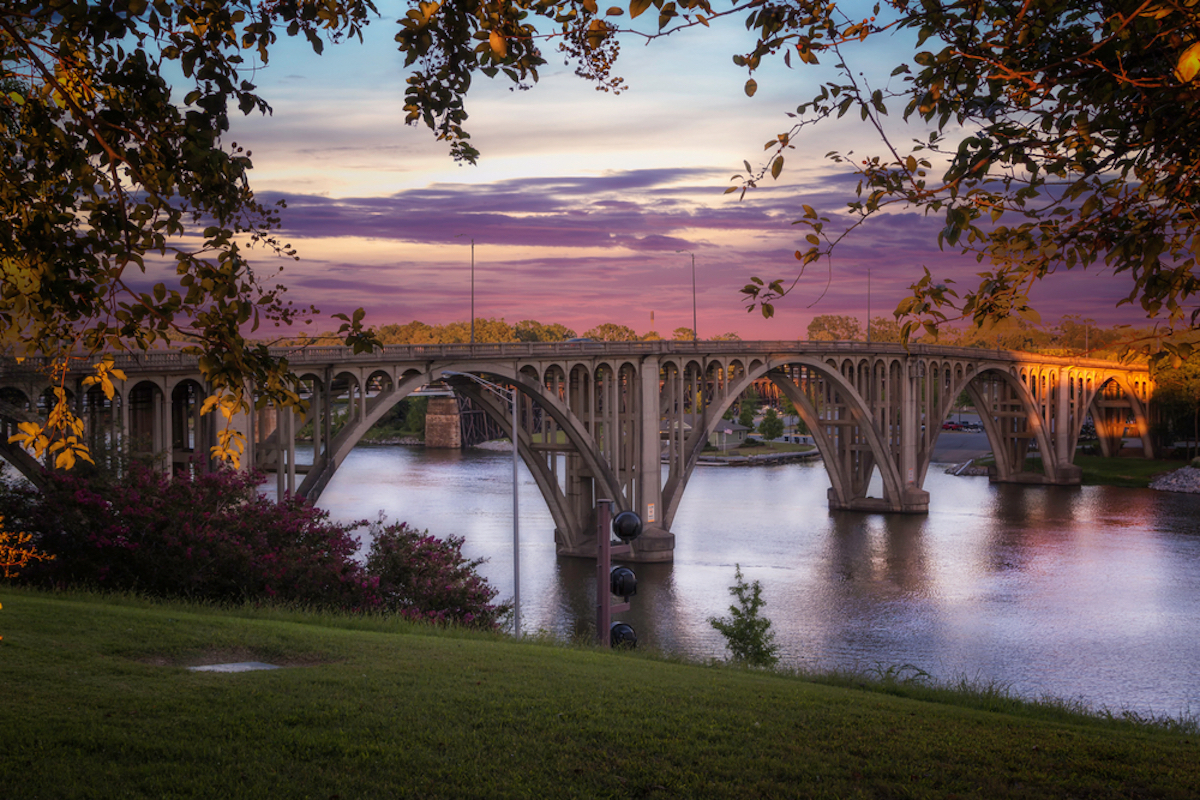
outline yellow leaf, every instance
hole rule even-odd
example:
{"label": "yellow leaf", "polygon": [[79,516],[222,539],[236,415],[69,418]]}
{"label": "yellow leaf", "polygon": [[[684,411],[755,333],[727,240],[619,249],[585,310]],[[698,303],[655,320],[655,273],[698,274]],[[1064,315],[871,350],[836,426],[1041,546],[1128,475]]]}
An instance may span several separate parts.
{"label": "yellow leaf", "polygon": [[424,21],[427,22],[431,17],[440,7],[440,3],[436,2],[426,2],[423,0],[417,5]]}
{"label": "yellow leaf", "polygon": [[1200,42],[1196,42],[1191,45],[1180,57],[1175,70],[1175,77],[1181,82],[1186,83],[1192,81],[1200,71]]}
{"label": "yellow leaf", "polygon": [[609,27],[601,20],[597,19],[593,19],[589,25],[585,40],[587,47],[594,50],[601,46],[608,35]]}
{"label": "yellow leaf", "polygon": [[489,35],[489,41],[492,52],[498,58],[505,58],[507,51],[507,44],[505,39],[497,30],[492,30]]}

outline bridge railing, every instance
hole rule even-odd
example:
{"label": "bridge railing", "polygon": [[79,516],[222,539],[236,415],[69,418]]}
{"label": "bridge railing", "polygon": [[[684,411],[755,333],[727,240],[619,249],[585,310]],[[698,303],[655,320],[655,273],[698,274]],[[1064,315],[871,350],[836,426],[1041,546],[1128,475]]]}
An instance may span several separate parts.
{"label": "bridge railing", "polygon": [[[1141,367],[1097,359],[1043,355],[1018,351],[919,344],[882,343],[854,341],[807,341],[801,340],[701,341],[569,342],[391,345],[370,353],[354,353],[351,348],[339,346],[272,347],[272,354],[287,358],[291,365],[374,363],[392,361],[443,359],[474,359],[588,356],[609,356],[620,357],[651,355],[699,356],[741,354],[805,354],[914,355],[1008,362],[1036,360],[1041,363],[1108,368],[1145,369]],[[147,352],[114,354],[114,365],[123,370],[137,372],[196,370],[197,357],[174,350],[152,350]],[[0,376],[45,373],[51,366],[49,359],[33,356],[18,362],[11,358],[0,358]],[[98,356],[79,355],[72,367],[71,373],[87,373]]]}

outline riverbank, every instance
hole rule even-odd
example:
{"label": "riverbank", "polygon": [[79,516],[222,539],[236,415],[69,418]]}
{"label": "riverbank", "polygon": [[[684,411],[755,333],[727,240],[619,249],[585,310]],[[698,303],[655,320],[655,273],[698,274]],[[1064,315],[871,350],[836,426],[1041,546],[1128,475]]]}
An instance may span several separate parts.
{"label": "riverbank", "polygon": [[[1153,460],[1120,457],[1110,458],[1080,454],[1076,456],[1075,463],[1083,471],[1081,485],[1100,485],[1133,488],[1148,488],[1160,491],[1195,494],[1200,494],[1200,469],[1192,467],[1185,461]],[[986,457],[953,464],[943,470],[947,474],[958,476],[987,476],[993,461],[989,453]]]}
{"label": "riverbank", "polygon": [[[1195,728],[1075,713],[1066,705],[1020,703],[994,687],[934,690],[904,670],[880,668],[875,675],[810,677],[682,663],[643,653],[623,653],[419,627],[376,617],[349,617],[256,608],[221,609],[81,595],[53,595],[2,588],[0,680],[21,690],[0,707],[0,727],[6,734],[0,781],[11,797],[549,797],[790,797],[1189,798],[1200,781]],[[185,670],[186,666],[253,660],[284,668],[233,674]]]}
{"label": "riverbank", "polygon": [[1151,481],[1149,488],[1161,491],[1196,494],[1200,494],[1200,469],[1191,466],[1187,466],[1161,476]]}
{"label": "riverbank", "polygon": [[748,455],[723,455],[705,454],[701,455],[697,462],[697,466],[761,466],[802,461],[817,460],[821,458],[820,452],[814,449],[807,451],[803,451],[768,453],[763,453]]}
{"label": "riverbank", "polygon": [[[697,466],[759,466],[820,459],[821,455],[815,448],[804,451],[784,451],[760,453],[745,455],[738,454],[730,455],[720,455],[712,453],[701,454]],[[511,443],[507,440],[498,440],[479,444],[474,448],[492,451],[511,451]],[[662,463],[667,463],[665,456]]]}

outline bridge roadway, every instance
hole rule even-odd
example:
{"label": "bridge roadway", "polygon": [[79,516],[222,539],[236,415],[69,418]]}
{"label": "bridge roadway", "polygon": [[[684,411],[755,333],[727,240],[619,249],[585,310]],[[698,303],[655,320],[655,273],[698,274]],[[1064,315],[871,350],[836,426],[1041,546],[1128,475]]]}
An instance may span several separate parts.
{"label": "bridge roadway", "polygon": [[[606,497],[642,516],[648,532],[635,543],[637,560],[670,561],[674,545],[671,524],[699,455],[731,405],[755,381],[770,380],[794,403],[822,454],[831,483],[829,509],[921,513],[928,511],[928,494],[922,487],[942,423],[963,391],[974,401],[996,460],[993,481],[1076,485],[1081,473],[1072,461],[1083,423],[1092,417],[1104,455],[1115,455],[1129,426],[1151,456],[1147,408],[1152,385],[1146,368],[1088,359],[1050,357],[1013,351],[854,342],[655,342],[390,346],[376,353],[356,355],[341,346],[281,351],[299,377],[308,411],[279,413],[272,406],[235,421],[249,439],[247,463],[274,475],[279,489],[315,500],[353,447],[398,401],[449,372],[471,373],[516,390],[520,399],[518,447],[553,515],[558,553],[582,556],[594,554],[594,501]],[[127,378],[112,401],[81,383],[87,372],[71,373],[68,386],[96,451],[155,457],[166,469],[207,468],[207,450],[215,441],[215,420],[198,412],[207,392],[192,357],[166,351],[116,357]],[[6,441],[20,419],[46,413],[50,385],[42,364],[31,359],[19,364],[0,361],[0,454],[33,477],[39,465]],[[485,411],[511,436],[511,409],[468,378],[452,377],[445,382]],[[297,438],[312,442],[312,461],[297,460]],[[869,496],[876,474],[879,496]]]}

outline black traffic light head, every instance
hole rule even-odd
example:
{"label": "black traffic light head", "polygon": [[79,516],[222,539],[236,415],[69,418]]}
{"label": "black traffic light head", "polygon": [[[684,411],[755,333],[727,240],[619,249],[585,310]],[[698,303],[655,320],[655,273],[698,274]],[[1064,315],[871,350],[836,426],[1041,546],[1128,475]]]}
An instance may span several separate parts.
{"label": "black traffic light head", "polygon": [[610,588],[611,594],[620,596],[626,600],[631,596],[636,595],[637,590],[635,573],[629,568],[624,566],[616,566],[611,569],[610,576]]}
{"label": "black traffic light head", "polygon": [[625,648],[635,648],[637,643],[637,638],[634,629],[628,624],[621,622],[613,622],[610,628],[610,645],[614,648],[620,647]]}
{"label": "black traffic light head", "polygon": [[638,537],[642,531],[642,523],[639,516],[634,511],[624,511],[617,514],[612,521],[613,532],[623,543],[629,543]]}

